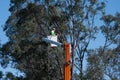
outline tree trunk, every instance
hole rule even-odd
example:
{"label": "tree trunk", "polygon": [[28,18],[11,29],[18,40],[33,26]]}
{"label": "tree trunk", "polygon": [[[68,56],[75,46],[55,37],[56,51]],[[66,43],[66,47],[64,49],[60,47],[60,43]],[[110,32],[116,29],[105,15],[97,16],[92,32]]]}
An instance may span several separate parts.
{"label": "tree trunk", "polygon": [[83,59],[81,59],[80,62],[80,79],[83,80],[83,70],[82,72],[83,66]]}
{"label": "tree trunk", "polygon": [[74,80],[74,45],[72,45],[72,58],[71,71],[71,80]]}

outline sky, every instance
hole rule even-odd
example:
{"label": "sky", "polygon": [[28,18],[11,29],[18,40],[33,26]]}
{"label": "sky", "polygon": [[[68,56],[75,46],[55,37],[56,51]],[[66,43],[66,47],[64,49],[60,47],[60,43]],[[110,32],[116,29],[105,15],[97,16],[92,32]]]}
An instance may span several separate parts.
{"label": "sky", "polygon": [[[110,14],[115,15],[116,12],[120,12],[120,6],[119,8],[120,4],[120,0],[106,0],[107,1],[107,4],[105,8],[106,14]],[[92,40],[89,46],[89,48],[95,49],[93,48],[99,48],[99,47],[104,45],[105,40],[103,35],[99,32],[96,36],[97,37],[93,42]],[[97,19],[100,17],[96,17],[96,20],[95,25],[101,26],[102,24],[102,22]],[[111,48],[117,47],[116,46],[116,45],[112,45]],[[106,1],[104,0],[102,0],[104,1]]]}
{"label": "sky", "polygon": [[[5,36],[5,32],[4,32],[2,27],[1,26],[5,26],[4,25],[10,14],[9,10],[8,12],[10,0],[1,0],[0,4],[0,40],[1,44],[5,44],[8,40],[9,39]],[[110,14],[115,14],[116,12],[120,12],[120,6],[119,8],[120,2],[120,0],[107,0],[108,2],[106,8],[107,13]],[[96,40],[95,45],[97,42],[101,42],[101,43],[98,44],[104,44],[102,42],[101,39],[104,38],[102,35],[99,34],[97,35],[101,37],[97,39]],[[96,45],[95,47],[100,47]],[[100,25],[100,23],[97,24]],[[93,44],[92,42],[91,44]],[[90,47],[92,47],[91,45]]]}
{"label": "sky", "polygon": [[[5,34],[5,32],[4,32],[2,27],[3,27],[10,14],[9,10],[8,12],[10,0],[0,0],[0,42],[1,44],[5,44],[8,40],[8,39]],[[0,64],[0,72],[2,70],[4,74],[5,74],[5,73],[10,71],[11,72],[15,75],[19,75],[20,71],[17,70],[10,67],[9,67],[5,69],[2,68]],[[9,66],[11,66],[10,64]],[[21,73],[21,75],[22,75],[22,74]]]}
{"label": "sky", "polygon": [[106,9],[107,13],[111,14],[115,14],[116,12],[120,12],[120,0],[107,0],[108,2]]}
{"label": "sky", "polygon": [[9,8],[9,2],[10,4],[9,0],[1,0],[0,3],[0,40],[1,44],[3,44],[7,42],[8,40],[9,39],[5,36],[5,32],[3,32],[3,30],[2,25],[3,27],[5,23],[8,18],[8,17],[10,14],[8,10]]}
{"label": "sky", "polygon": [[[0,42],[1,44],[5,44],[8,40],[8,38],[6,36],[4,31],[3,30],[2,26],[4,26],[6,21],[8,18],[10,14],[9,10],[8,12],[10,0],[0,0]],[[106,0],[108,1],[107,4],[106,8],[107,14],[115,14],[116,12],[120,12],[120,0]],[[93,45],[90,46],[91,48],[98,47],[103,44],[105,43],[103,43],[104,41],[103,37],[104,38],[101,34],[96,35],[99,37],[93,42],[90,43]],[[102,23],[98,22],[97,24],[99,25]],[[9,69],[5,70],[4,68],[4,71],[7,71]],[[0,69],[1,71],[1,66]]]}

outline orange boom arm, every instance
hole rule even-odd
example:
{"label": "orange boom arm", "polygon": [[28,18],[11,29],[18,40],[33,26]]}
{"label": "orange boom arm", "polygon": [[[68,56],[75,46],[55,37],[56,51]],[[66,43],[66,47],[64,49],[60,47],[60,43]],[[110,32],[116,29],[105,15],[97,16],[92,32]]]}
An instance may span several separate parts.
{"label": "orange boom arm", "polygon": [[64,80],[70,80],[70,44],[69,44],[65,42],[64,43],[64,47],[65,55],[65,59],[64,72]]}

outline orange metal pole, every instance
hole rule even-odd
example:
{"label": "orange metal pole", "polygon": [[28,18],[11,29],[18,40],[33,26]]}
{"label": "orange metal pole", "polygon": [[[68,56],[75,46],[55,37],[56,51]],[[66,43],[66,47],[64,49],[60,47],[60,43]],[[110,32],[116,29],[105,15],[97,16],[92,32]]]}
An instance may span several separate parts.
{"label": "orange metal pole", "polygon": [[69,44],[65,42],[64,43],[64,47],[65,55],[65,59],[64,72],[64,80],[70,80],[70,44]]}

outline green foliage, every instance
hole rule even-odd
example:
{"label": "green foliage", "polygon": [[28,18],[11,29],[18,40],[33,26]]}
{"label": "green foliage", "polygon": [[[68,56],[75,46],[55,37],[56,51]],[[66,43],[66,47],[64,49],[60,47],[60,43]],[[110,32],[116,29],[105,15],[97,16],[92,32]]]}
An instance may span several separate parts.
{"label": "green foliage", "polygon": [[103,80],[104,73],[103,75],[103,73],[101,60],[98,55],[97,53],[98,52],[94,50],[90,50],[88,56],[87,61],[88,63],[86,73],[88,79],[93,80]]}
{"label": "green foliage", "polygon": [[[11,15],[7,21],[5,26],[4,29],[6,32],[6,33],[10,40],[7,44],[3,45],[2,51],[5,56],[9,54],[9,55],[10,56],[13,58],[8,60],[12,60],[13,63],[15,63],[15,68],[16,68],[25,73],[26,77],[26,79],[31,80],[47,80],[60,79],[58,78],[62,77],[63,71],[63,61],[64,59],[62,58],[63,54],[61,53],[64,53],[60,51],[61,49],[60,50],[56,48],[56,50],[52,49],[49,45],[42,41],[41,40],[42,38],[48,36],[50,31],[48,23],[50,22],[49,17],[46,12],[45,7],[42,5],[38,5],[35,3],[31,3],[31,2],[27,4],[25,8],[23,8],[24,1],[23,0],[21,4],[21,0],[19,2],[13,1],[10,10],[12,14]],[[5,60],[4,62],[7,64],[7,63]],[[52,54],[53,52],[54,54]],[[60,60],[59,58],[60,56]],[[55,53],[54,52],[55,50]]]}
{"label": "green foliage", "polygon": [[[105,25],[101,26],[101,30],[105,38],[105,44],[103,44],[103,46],[96,50],[90,50],[89,53],[87,61],[88,60],[87,76],[88,75],[90,79],[102,80],[105,77],[103,77],[104,75],[109,77],[112,80],[118,80],[120,79],[119,77],[120,71],[119,67],[120,69],[120,62],[119,60],[120,56],[119,52],[120,54],[119,48],[120,42],[119,44],[120,39],[120,35],[119,34],[120,30],[119,28],[120,22],[118,18],[119,18],[119,13],[115,13],[117,14],[115,16],[111,15],[102,15],[104,16],[100,19],[103,20],[104,24]],[[112,46],[113,44],[117,46],[115,48],[111,48],[111,44]],[[94,73],[92,74],[92,71]],[[91,76],[93,75],[94,75],[95,76]],[[96,75],[97,74],[99,75]]]}
{"label": "green foliage", "polygon": [[116,13],[116,15],[115,16],[109,15],[105,15],[101,18],[104,22],[105,23],[102,27],[101,25],[101,30],[103,34],[104,34],[106,39],[106,43],[109,43],[105,45],[108,46],[112,44],[113,43],[119,45],[120,36],[119,32],[120,34],[120,26],[119,28],[120,24],[120,20],[119,17],[120,13]]}
{"label": "green foliage", "polygon": [[[104,22],[104,24],[105,25],[101,26],[101,30],[105,37],[105,43],[102,50],[101,49],[102,56],[101,56],[103,61],[104,67],[105,68],[103,68],[106,75],[113,80],[119,80],[120,78],[118,77],[119,75],[120,70],[119,69],[120,65],[119,64],[119,56],[120,58],[119,54],[120,52],[118,51],[119,49],[120,42],[119,44],[120,38],[120,33],[119,35],[120,31],[120,26],[119,28],[120,24],[119,15],[120,13],[116,13],[116,14],[115,16],[111,15],[105,15],[101,18]],[[111,49],[109,49],[112,44],[115,44],[116,46],[115,48]]]}
{"label": "green foliage", "polygon": [[12,73],[8,72],[6,75],[6,77],[10,79],[10,80],[14,80],[14,75]]}
{"label": "green foliage", "polygon": [[[116,51],[111,49],[108,49],[108,46],[113,43],[118,45],[119,47],[120,34],[119,36],[120,31],[119,26],[120,20],[119,16],[120,14],[118,12],[115,16],[111,15],[105,15],[100,19],[103,20],[105,24],[101,27],[102,32],[105,36],[106,40],[105,45],[101,48],[97,50],[89,51],[87,49],[91,40],[93,40],[96,38],[95,36],[98,31],[98,27],[94,24],[96,16],[100,13],[105,14],[104,12],[105,2],[103,2],[99,0],[11,0],[11,5],[9,10],[11,14],[6,22],[4,29],[4,30],[9,38],[10,41],[4,45],[3,44],[2,51],[3,61],[4,65],[9,63],[9,60],[12,60],[13,63],[15,63],[15,68],[16,68],[25,73],[25,78],[19,77],[15,77],[16,80],[18,79],[27,80],[57,80],[61,78],[63,78],[63,70],[64,58],[63,49],[59,47],[55,48],[51,48],[50,45],[42,41],[42,38],[47,36],[50,35],[50,32],[53,27],[56,28],[56,32],[58,36],[59,42],[61,42],[66,41],[71,43],[71,77],[73,80],[74,70],[74,66],[78,69],[76,74],[75,75],[76,80],[88,80],[86,79],[95,80],[103,80],[105,74],[108,74],[109,76],[112,79],[117,77],[118,73],[114,72],[118,70],[119,69],[114,66],[118,66],[118,64],[116,60],[118,59],[117,55],[112,53],[116,53]],[[83,67],[84,63],[83,63],[85,56],[86,52],[89,52],[89,53],[88,58],[88,67],[86,72],[84,74]],[[109,74],[109,69],[112,69],[113,71],[114,76],[111,77],[111,74]],[[7,76],[8,78],[13,79],[13,75],[9,73]],[[109,60],[107,59],[110,58]]]}
{"label": "green foliage", "polygon": [[102,48],[99,48],[99,49],[95,51],[96,50],[93,50],[89,51],[90,56],[89,54],[88,56],[88,60],[87,58],[88,62],[87,75],[89,79],[95,79],[100,80],[104,79],[104,75],[109,77],[110,79],[115,80],[113,79],[119,80],[119,70],[120,72],[119,68],[120,66],[119,64],[119,60],[120,56],[118,50],[117,52],[117,48],[113,49],[105,49],[104,53]]}

